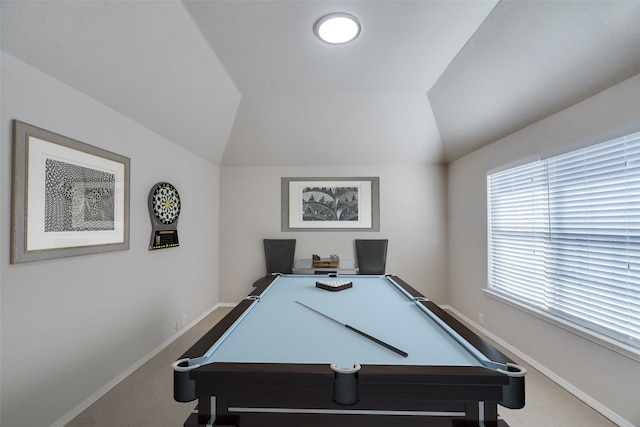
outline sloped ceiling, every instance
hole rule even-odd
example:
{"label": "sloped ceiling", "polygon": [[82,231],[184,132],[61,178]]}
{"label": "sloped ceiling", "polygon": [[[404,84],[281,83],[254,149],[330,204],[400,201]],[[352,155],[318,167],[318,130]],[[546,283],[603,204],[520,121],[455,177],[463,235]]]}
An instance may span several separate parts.
{"label": "sloped ceiling", "polygon": [[503,1],[494,10],[436,84],[428,93],[445,147],[445,159],[452,160],[579,102],[640,72],[640,1]]}
{"label": "sloped ceiling", "polygon": [[[322,165],[446,163],[575,103],[640,72],[640,1],[451,1],[447,0],[341,1],[200,0],[116,1],[48,1],[1,1],[3,50],[132,118],[152,130],[219,165]],[[339,10],[357,15],[363,26],[361,35],[354,43],[338,46],[325,45],[313,36],[312,24],[324,14]]]}
{"label": "sloped ceiling", "polygon": [[[232,81],[181,3],[176,1],[54,1],[2,1],[1,34],[2,49],[10,54],[127,116],[157,133],[205,158],[219,164],[226,146],[241,97]],[[29,122],[29,117],[19,119]]]}

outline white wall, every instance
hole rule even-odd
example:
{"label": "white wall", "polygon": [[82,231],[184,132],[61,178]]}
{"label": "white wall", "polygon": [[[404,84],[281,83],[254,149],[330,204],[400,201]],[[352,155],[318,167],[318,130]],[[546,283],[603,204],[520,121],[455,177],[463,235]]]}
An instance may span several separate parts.
{"label": "white wall", "polygon": [[[72,412],[86,399],[172,337],[171,325],[185,314],[191,322],[218,302],[218,278],[219,168],[3,52],[1,59],[1,111],[0,184],[1,192],[0,231],[2,242],[0,265],[1,303],[1,370],[2,416],[0,423],[3,427],[48,426]],[[11,163],[13,118],[126,156],[131,159],[130,250],[14,265],[9,265],[9,242],[11,215]],[[169,181],[177,187],[183,203],[178,227],[181,247],[152,252],[148,250],[151,228],[147,205],[148,192],[158,181]]]}
{"label": "white wall", "polygon": [[631,425],[640,425],[640,407],[638,399],[640,395],[640,367],[639,363],[488,297],[482,291],[487,285],[486,173],[492,169],[549,150],[566,150],[605,140],[609,138],[640,130],[640,74],[589,99],[492,144],[450,164],[448,173],[450,222],[449,235],[449,254],[450,304],[470,319],[477,321],[480,313],[484,313],[484,327],[525,354],[572,387],[576,387],[581,395],[623,425],[625,419]]}
{"label": "white wall", "polygon": [[[387,273],[396,274],[436,302],[445,303],[447,274],[446,213],[446,167],[437,165],[427,166],[402,166],[303,167],[221,167],[221,216],[220,299],[224,302],[236,302],[248,294],[254,281],[265,274],[265,266],[262,238],[297,238],[296,258],[310,258],[313,253],[324,256],[334,253],[346,259],[355,259],[354,238],[388,238]],[[281,177],[341,177],[378,176],[380,180],[380,232],[281,232],[281,204],[280,189]]]}
{"label": "white wall", "polygon": [[[2,338],[1,340],[2,332],[2,316],[0,312],[0,425],[2,422],[2,406],[1,402],[3,401],[2,394]],[[4,194],[5,187],[4,184],[5,178],[4,153],[0,145],[0,153],[3,153],[0,157],[0,194]],[[0,204],[0,242],[5,242],[5,236],[4,231],[5,227],[1,225],[5,209],[4,210],[5,196],[0,196],[2,198]],[[1,266],[6,254],[5,248],[7,246],[4,244],[0,244],[0,264]],[[2,93],[2,78],[3,74],[2,67],[2,53],[0,49],[0,96]],[[0,310],[2,306],[2,275],[0,269]],[[3,109],[1,100],[0,102],[0,124],[2,123],[2,113]],[[2,141],[3,126],[0,125],[0,141]]]}

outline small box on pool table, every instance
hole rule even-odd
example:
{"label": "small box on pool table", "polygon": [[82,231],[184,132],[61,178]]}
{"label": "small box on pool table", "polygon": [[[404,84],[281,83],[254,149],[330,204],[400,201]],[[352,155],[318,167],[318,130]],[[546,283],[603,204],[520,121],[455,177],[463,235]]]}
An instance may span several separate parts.
{"label": "small box on pool table", "polygon": [[338,291],[350,288],[352,287],[352,281],[336,280],[322,280],[320,281],[316,281],[316,287],[326,290],[331,291]]}

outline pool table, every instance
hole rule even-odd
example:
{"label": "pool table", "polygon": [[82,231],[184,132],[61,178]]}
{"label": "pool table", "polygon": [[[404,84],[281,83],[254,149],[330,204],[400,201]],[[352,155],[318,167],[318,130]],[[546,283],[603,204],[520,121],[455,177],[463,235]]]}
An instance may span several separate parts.
{"label": "pool table", "polygon": [[[497,413],[497,405],[515,409],[523,408],[525,402],[524,381],[526,371],[406,283],[397,276],[340,275],[336,277],[312,275],[284,275],[276,274],[257,281],[253,291],[172,365],[174,374],[174,399],[181,402],[199,400],[195,412],[185,421],[184,426],[370,426],[507,426]],[[332,291],[338,280],[341,285],[338,291]]]}

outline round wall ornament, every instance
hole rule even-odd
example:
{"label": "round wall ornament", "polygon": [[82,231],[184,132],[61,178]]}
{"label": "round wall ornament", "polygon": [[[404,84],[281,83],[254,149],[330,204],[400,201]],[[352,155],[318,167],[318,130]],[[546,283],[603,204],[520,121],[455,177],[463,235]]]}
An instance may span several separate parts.
{"label": "round wall ornament", "polygon": [[149,250],[161,249],[179,246],[177,230],[177,224],[181,210],[181,203],[180,196],[176,188],[172,184],[165,182],[160,182],[153,186],[149,194],[148,204],[152,227],[152,232]]}

